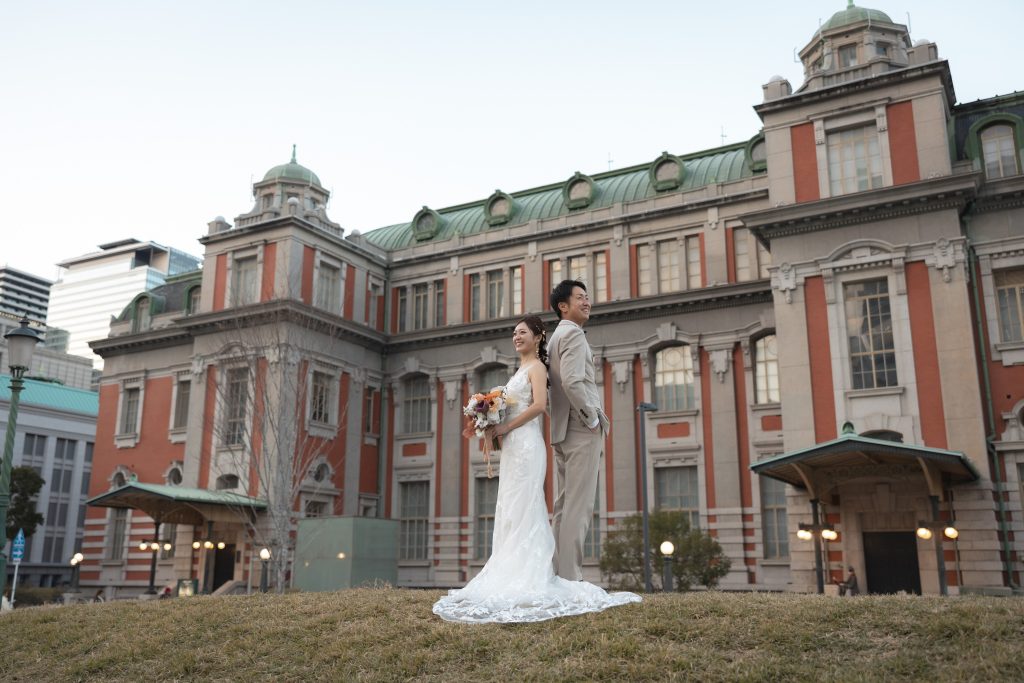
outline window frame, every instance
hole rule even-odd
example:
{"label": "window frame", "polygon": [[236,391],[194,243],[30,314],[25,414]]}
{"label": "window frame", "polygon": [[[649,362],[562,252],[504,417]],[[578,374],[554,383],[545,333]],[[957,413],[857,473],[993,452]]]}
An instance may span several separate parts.
{"label": "window frame", "polygon": [[[432,433],[433,427],[433,417],[432,412],[433,399],[430,376],[424,373],[416,373],[402,378],[401,389],[402,436],[419,435]],[[422,394],[410,395],[410,389],[414,382],[422,382],[426,389]],[[417,416],[414,422],[414,412]],[[418,429],[425,426],[425,429]]]}
{"label": "window frame", "polygon": [[[226,278],[229,290],[226,297],[232,307],[238,307],[256,304],[260,302],[260,274],[262,270],[262,248],[240,250],[230,253],[229,264],[230,272]],[[243,289],[243,285],[248,284],[240,282],[241,274],[240,264],[247,264],[252,262],[252,283],[251,288]]]}
{"label": "window frame", "polygon": [[[883,275],[878,277],[852,279],[841,283],[842,297],[840,301],[844,324],[844,343],[847,359],[847,373],[850,389],[854,391],[888,389],[900,386],[901,373],[898,365],[899,347],[897,336],[897,326],[894,314],[893,296],[889,286],[889,278]],[[880,300],[883,293],[888,311],[888,334],[891,341],[891,347],[877,349],[873,346],[876,334],[885,335],[884,324],[877,333],[873,327],[869,329],[868,336],[872,348],[866,351],[854,351],[852,345],[853,335],[850,313],[851,298],[848,294],[850,288],[872,284],[884,284],[886,291],[854,297],[853,301],[861,301],[861,310],[873,300]],[[886,363],[882,371],[886,377],[885,384],[878,383],[878,356],[891,356],[892,364],[891,370]],[[855,370],[854,358],[869,359],[871,366],[870,374],[866,375],[861,364],[861,372]],[[867,318],[869,325],[873,315],[869,309],[867,314],[859,316],[862,321]],[[872,384],[859,386],[865,379],[857,380],[868,376],[872,378]],[[891,371],[892,381],[887,378]],[[858,340],[864,335],[857,335]]]}
{"label": "window frame", "polygon": [[[698,405],[696,363],[693,358],[693,347],[688,343],[668,343],[651,350],[651,368],[650,379],[653,402],[658,405],[659,413],[685,412],[696,410]],[[674,398],[670,408],[664,397],[664,391],[661,387],[669,385],[659,384],[659,376],[661,372],[659,358],[662,354],[677,349],[683,359],[683,367],[666,372],[677,373],[682,371],[684,378],[689,372],[689,388],[685,390],[686,382],[680,385],[674,384],[670,386],[683,386],[683,405],[679,405]]]}
{"label": "window frame", "polygon": [[[430,532],[431,488],[429,479],[416,479],[398,482],[399,492],[399,563],[414,563],[430,560]],[[406,493],[417,488],[420,497],[412,511],[417,514],[410,514],[410,506]]]}
{"label": "window frame", "polygon": [[[699,467],[695,464],[667,464],[654,467],[654,507],[658,510],[682,511],[688,514],[691,530],[698,530],[702,528],[700,523],[701,515],[701,492]],[[679,497],[681,503],[683,498],[693,495],[694,501],[694,506],[679,505],[670,507],[664,504],[664,498],[661,484],[670,473],[680,473],[688,479],[692,473],[692,491],[686,491],[684,486],[680,487],[679,491],[671,496],[672,498]],[[681,483],[686,484],[691,482],[687,481]]]}

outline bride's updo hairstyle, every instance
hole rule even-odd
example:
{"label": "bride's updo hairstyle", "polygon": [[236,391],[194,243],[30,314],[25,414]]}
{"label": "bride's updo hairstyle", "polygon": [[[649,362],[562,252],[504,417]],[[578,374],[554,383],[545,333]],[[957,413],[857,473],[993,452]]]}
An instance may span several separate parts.
{"label": "bride's updo hairstyle", "polygon": [[546,368],[549,368],[547,349],[546,332],[542,320],[537,315],[527,315],[517,322],[516,325],[523,323],[538,339],[537,355]]}

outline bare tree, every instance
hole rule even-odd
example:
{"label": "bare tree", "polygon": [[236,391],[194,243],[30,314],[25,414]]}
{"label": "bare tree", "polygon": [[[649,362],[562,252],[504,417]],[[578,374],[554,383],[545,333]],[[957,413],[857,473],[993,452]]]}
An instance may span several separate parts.
{"label": "bare tree", "polygon": [[216,405],[205,427],[213,437],[210,476],[217,478],[217,487],[266,502],[266,510],[242,500],[232,507],[256,547],[265,546],[271,549],[271,573],[276,591],[283,591],[293,557],[298,518],[308,515],[332,514],[343,492],[335,484],[344,467],[350,383],[339,361],[345,356],[340,327],[325,314],[294,302],[282,302],[218,324],[219,350],[198,359],[212,376]]}

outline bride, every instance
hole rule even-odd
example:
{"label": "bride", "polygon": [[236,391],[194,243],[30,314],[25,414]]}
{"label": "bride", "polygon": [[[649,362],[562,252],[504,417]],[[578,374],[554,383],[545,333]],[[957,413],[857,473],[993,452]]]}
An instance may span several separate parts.
{"label": "bride", "polygon": [[433,605],[433,613],[446,620],[473,623],[500,623],[531,622],[604,610],[609,607],[640,601],[640,596],[626,592],[609,594],[598,586],[584,581],[570,581],[555,575],[552,564],[555,542],[549,523],[543,487],[547,464],[547,453],[541,425],[541,417],[547,406],[546,334],[540,317],[531,315],[522,319],[513,330],[513,345],[520,358],[520,367],[505,386],[509,402],[505,421],[488,430],[486,437],[503,436],[499,473],[499,486],[495,511],[492,553],[482,570],[464,588],[451,591]]}

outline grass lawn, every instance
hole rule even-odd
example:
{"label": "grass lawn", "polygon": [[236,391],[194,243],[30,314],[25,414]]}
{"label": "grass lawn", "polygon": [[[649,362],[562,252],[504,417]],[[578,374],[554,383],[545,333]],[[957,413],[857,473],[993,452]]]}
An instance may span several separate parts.
{"label": "grass lawn", "polygon": [[869,596],[846,599],[821,596],[714,592],[647,596],[642,604],[622,606],[599,614],[521,625],[465,625],[445,623],[431,614],[431,605],[441,592],[388,589],[364,589],[333,593],[182,598],[173,600],[27,608],[0,616],[0,642],[5,647],[0,679],[19,681],[84,680],[304,680],[431,681],[498,680],[502,681],[831,680],[1024,681],[1024,600],[1018,598]]}

